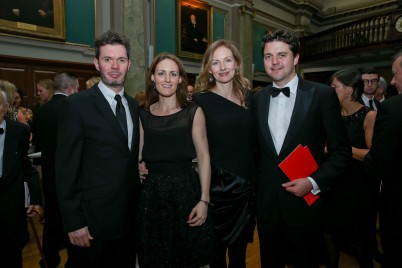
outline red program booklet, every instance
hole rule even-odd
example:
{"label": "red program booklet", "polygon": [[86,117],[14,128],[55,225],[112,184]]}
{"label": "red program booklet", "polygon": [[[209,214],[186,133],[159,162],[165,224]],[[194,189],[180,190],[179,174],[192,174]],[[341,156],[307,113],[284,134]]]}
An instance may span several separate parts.
{"label": "red program booklet", "polygon": [[[308,147],[306,146],[303,147],[300,143],[292,153],[291,153],[279,164],[279,168],[285,173],[290,180],[301,178],[307,178],[318,169],[318,166]],[[310,207],[319,197],[318,195],[315,195],[310,192],[303,197]]]}

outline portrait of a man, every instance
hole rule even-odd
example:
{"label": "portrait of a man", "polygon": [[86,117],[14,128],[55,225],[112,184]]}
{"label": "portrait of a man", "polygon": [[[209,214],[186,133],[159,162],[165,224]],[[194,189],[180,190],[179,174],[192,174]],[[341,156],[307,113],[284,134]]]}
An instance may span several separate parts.
{"label": "portrait of a man", "polygon": [[53,0],[6,0],[5,6],[3,6],[3,10],[0,18],[5,19],[11,21],[20,22],[45,27],[54,28],[54,21]]}
{"label": "portrait of a man", "polygon": [[204,53],[208,45],[208,14],[207,10],[201,9],[191,8],[193,7],[182,6],[181,13],[181,23],[182,27],[181,32],[181,50],[187,52],[202,54]]}

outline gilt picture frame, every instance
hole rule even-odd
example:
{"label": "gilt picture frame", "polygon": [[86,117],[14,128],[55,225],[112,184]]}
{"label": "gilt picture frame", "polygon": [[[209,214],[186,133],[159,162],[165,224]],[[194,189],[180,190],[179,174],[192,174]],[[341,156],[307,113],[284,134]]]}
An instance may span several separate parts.
{"label": "gilt picture frame", "polygon": [[204,53],[206,49],[211,42],[212,36],[212,7],[203,2],[194,0],[178,0],[177,15],[178,24],[177,33],[177,46],[178,56],[181,57],[195,59],[202,59]]}
{"label": "gilt picture frame", "polygon": [[2,0],[2,7],[0,10],[0,33],[8,34],[12,35],[32,37],[36,38],[54,40],[65,41],[65,0]]}

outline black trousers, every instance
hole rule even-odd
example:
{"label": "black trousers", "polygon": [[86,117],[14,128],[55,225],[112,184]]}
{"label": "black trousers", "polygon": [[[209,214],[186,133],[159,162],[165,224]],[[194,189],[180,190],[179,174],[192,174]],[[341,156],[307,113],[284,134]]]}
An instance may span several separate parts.
{"label": "black trousers", "polygon": [[295,223],[294,226],[289,226],[282,220],[279,208],[270,214],[272,215],[268,221],[263,221],[257,218],[257,224],[260,247],[261,267],[266,268],[283,268],[287,265],[292,265],[296,268],[319,268],[321,254],[320,247],[322,244],[322,232],[315,226],[302,226],[298,227]]}
{"label": "black trousers", "polygon": [[[45,220],[43,228],[43,236],[42,247],[45,258],[47,262],[48,268],[56,268],[59,264],[61,259],[60,258],[59,251],[67,247],[67,254],[68,256],[70,251],[68,235],[63,230],[62,219],[56,194],[50,193],[45,193],[44,214],[44,218]],[[45,267],[43,264],[43,260],[41,260],[40,265],[41,267]]]}
{"label": "black trousers", "polygon": [[23,248],[20,246],[16,246],[12,241],[7,235],[8,234],[3,234],[0,239],[0,267],[15,268],[22,268],[22,252]]}
{"label": "black trousers", "polygon": [[73,251],[74,260],[70,260],[74,263],[74,268],[99,268],[122,267],[135,267],[136,259],[135,241],[133,235],[129,235],[125,237],[120,239],[109,241],[98,241],[95,239],[90,241],[91,246],[88,248],[82,248],[74,246]]}

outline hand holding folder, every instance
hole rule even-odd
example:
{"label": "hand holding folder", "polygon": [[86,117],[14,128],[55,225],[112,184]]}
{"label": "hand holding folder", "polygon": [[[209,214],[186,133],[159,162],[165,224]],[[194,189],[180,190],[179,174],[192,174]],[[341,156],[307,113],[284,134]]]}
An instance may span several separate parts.
{"label": "hand holding folder", "polygon": [[[285,173],[290,180],[302,178],[307,178],[319,168],[315,160],[307,146],[303,147],[300,143],[292,153],[291,153],[279,164],[279,168]],[[310,207],[319,197],[318,195],[315,195],[310,192],[303,197]]]}

